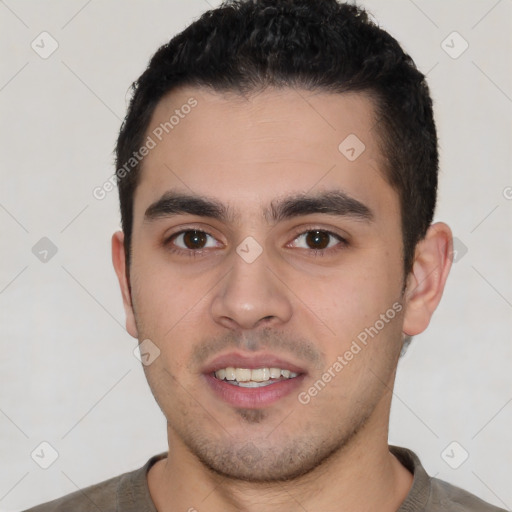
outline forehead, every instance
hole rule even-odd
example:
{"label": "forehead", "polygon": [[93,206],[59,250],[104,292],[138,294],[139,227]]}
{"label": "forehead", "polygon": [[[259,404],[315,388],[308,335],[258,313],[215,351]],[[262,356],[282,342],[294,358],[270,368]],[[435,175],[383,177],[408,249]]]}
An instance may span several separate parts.
{"label": "forehead", "polygon": [[341,190],[365,203],[371,199],[378,211],[379,201],[396,202],[396,195],[385,179],[382,170],[385,163],[379,146],[372,100],[367,95],[323,93],[289,88],[265,90],[245,97],[234,93],[220,93],[203,88],[183,87],[165,96],[156,107],[146,134],[154,146],[143,160],[141,179],[135,195],[135,219],[143,214],[142,208],[172,189],[213,198],[231,205],[241,215],[240,206],[248,210],[254,205],[268,204],[276,198],[292,194],[327,191],[332,189]]}

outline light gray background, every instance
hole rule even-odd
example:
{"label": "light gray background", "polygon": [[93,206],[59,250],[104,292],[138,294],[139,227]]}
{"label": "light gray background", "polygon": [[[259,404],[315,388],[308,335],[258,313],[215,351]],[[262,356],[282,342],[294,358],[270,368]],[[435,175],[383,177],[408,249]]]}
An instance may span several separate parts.
{"label": "light gray background", "polygon": [[[143,71],[152,52],[213,4],[204,0],[130,1],[38,1],[0,0],[0,38],[2,49],[0,76],[1,131],[0,242],[2,261],[0,268],[1,359],[0,366],[0,510],[13,512],[141,466],[151,455],[166,450],[165,421],[147,386],[139,361],[132,354],[137,343],[125,331],[122,304],[110,258],[110,234],[119,227],[116,189],[100,202],[91,193],[114,172],[112,150],[127,104],[129,85]],[[508,510],[512,505],[512,271],[512,181],[511,166],[512,82],[510,69],[512,2],[491,0],[369,0],[361,3],[400,41],[428,77],[435,103],[441,150],[441,179],[437,220],[448,221],[459,241],[459,260],[454,264],[442,303],[427,332],[415,338],[399,369],[392,412],[390,442],[415,449],[430,474],[455,483]],[[41,469],[30,456],[43,440],[51,444],[60,456],[47,470]],[[30,47],[42,31],[48,31],[60,46],[45,60]],[[33,255],[32,246],[47,236],[59,250],[46,264]],[[456,470],[446,464],[463,457],[465,449],[470,457]],[[457,58],[450,57],[462,49],[464,42],[451,32],[457,31],[470,46]],[[440,455],[453,440],[457,443],[446,459]]]}

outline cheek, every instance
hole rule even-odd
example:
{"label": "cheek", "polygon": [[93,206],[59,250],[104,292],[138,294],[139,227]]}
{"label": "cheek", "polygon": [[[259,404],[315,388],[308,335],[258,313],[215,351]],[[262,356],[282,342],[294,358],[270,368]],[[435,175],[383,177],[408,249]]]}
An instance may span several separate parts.
{"label": "cheek", "polygon": [[[374,259],[368,258],[343,267],[326,279],[313,283],[303,284],[302,295],[309,289],[309,298],[299,321],[317,341],[322,347],[329,368],[338,361],[337,368],[332,370],[338,377],[332,389],[344,395],[350,393],[360,385],[365,386],[368,379],[372,380],[376,377],[369,372],[371,368],[385,380],[390,376],[387,369],[391,368],[401,342],[402,307],[400,303],[401,275],[398,264],[387,261],[382,256]],[[347,387],[347,378],[352,384]],[[311,331],[311,325],[316,326]]]}
{"label": "cheek", "polygon": [[335,331],[337,336],[342,337],[358,334],[353,330],[361,329],[372,324],[399,299],[401,287],[401,277],[389,264],[381,261],[375,262],[361,259],[360,262],[344,266],[327,277],[315,282],[302,280],[303,293],[299,296],[309,297],[306,304]]}
{"label": "cheek", "polygon": [[172,359],[176,361],[183,361],[183,353],[187,350],[186,335],[187,329],[192,329],[193,324],[197,325],[197,298],[191,293],[190,288],[185,287],[180,279],[170,274],[168,270],[146,263],[138,269],[137,277],[132,288],[132,294],[136,321],[140,339],[150,339],[159,349],[164,359],[168,359],[168,354],[172,354]]}
{"label": "cheek", "polygon": [[[148,373],[153,374],[153,380],[160,381],[158,376],[162,366],[173,375],[183,375],[192,351],[198,340],[212,332],[212,326],[209,306],[216,289],[219,278],[215,272],[186,272],[185,269],[169,265],[161,255],[157,256],[148,252],[147,256],[140,254],[134,265],[134,273],[136,277],[133,295],[137,325],[140,339],[148,338],[160,348],[161,355],[154,369],[152,364]],[[161,376],[165,380],[166,376],[164,372]]]}
{"label": "cheek", "polygon": [[[373,270],[366,265],[364,273],[355,270],[337,273],[337,279],[332,279],[315,288],[315,292],[311,299],[311,309],[317,314],[316,329],[312,334],[322,346],[327,366],[322,370],[326,378],[332,380],[329,384],[330,392],[322,394],[324,402],[318,401],[317,406],[323,403],[325,407],[331,407],[329,400],[333,397],[338,397],[342,402],[348,400],[361,400],[360,392],[367,396],[379,395],[389,381],[400,349],[403,318],[403,308],[400,302],[398,293],[400,288],[396,278],[380,272],[378,266]],[[321,333],[325,333],[324,324],[330,329],[327,335]]]}
{"label": "cheek", "polygon": [[189,280],[184,279],[183,274],[165,262],[164,258],[157,257],[148,250],[148,254],[141,254],[134,260],[133,273],[135,277],[132,291],[137,315],[143,319],[151,319],[151,326],[170,328],[180,317],[193,308],[194,302],[197,302],[201,289],[200,282],[191,284]]}

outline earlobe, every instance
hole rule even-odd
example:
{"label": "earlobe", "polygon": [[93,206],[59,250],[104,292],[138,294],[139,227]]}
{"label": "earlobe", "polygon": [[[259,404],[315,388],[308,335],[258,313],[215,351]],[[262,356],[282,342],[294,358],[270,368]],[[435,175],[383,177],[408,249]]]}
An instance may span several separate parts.
{"label": "earlobe", "polygon": [[112,261],[120,285],[126,317],[126,328],[129,334],[135,338],[138,338],[138,333],[135,320],[128,273],[126,267],[126,262],[124,244],[124,236],[123,232],[119,231],[112,235]]}
{"label": "earlobe", "polygon": [[427,327],[433,314],[441,299],[452,261],[452,236],[450,228],[445,223],[437,223],[430,226],[424,239],[417,244],[413,267],[408,277],[405,295],[405,311],[403,332],[407,335],[413,336],[423,332]]}

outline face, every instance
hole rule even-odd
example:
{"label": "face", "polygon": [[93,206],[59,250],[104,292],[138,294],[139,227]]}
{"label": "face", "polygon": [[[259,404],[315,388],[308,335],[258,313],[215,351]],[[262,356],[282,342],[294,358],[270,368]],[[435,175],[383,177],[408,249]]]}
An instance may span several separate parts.
{"label": "face", "polygon": [[168,422],[170,442],[194,455],[209,468],[224,475],[254,481],[285,479],[306,473],[333,456],[363,432],[368,439],[386,435],[391,387],[401,346],[405,306],[402,302],[402,238],[398,195],[385,179],[371,100],[364,95],[315,93],[290,89],[270,90],[246,98],[186,87],[165,97],[157,107],[147,134],[157,144],[144,159],[141,181],[135,193],[130,276],[131,298],[126,301],[128,332],[161,351],[159,356],[144,368],[152,391]]}

